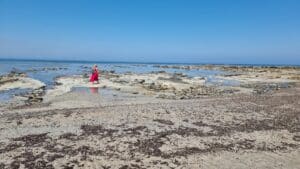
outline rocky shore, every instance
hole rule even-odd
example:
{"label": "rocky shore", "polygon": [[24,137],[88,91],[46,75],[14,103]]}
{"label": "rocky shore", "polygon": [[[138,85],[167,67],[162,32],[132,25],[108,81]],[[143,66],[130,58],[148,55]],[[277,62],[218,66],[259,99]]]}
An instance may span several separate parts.
{"label": "rocky shore", "polygon": [[9,101],[12,104],[6,105],[1,105],[5,107],[11,107],[9,106],[15,107],[20,106],[31,105],[36,103],[40,103],[43,101],[43,97],[45,93],[45,87],[46,85],[42,82],[35,79],[30,78],[25,74],[27,73],[12,71],[11,72],[5,75],[0,76],[0,92],[4,92],[9,91],[24,89],[25,92],[16,93],[13,99]]}
{"label": "rocky shore", "polygon": [[161,168],[165,169],[174,168],[203,168],[207,169],[222,168],[226,169],[237,168],[268,168],[297,169],[300,165],[300,94],[299,69],[294,67],[284,68],[253,68],[247,67],[231,68],[215,66],[209,69],[231,69],[223,74],[218,75],[220,79],[227,80],[233,79],[239,81],[239,85],[229,86],[208,83],[208,79],[199,76],[191,77],[183,73],[171,73],[163,70],[147,73],[137,73],[131,72],[117,73],[113,70],[102,70],[100,84],[90,84],[84,71],[82,75],[66,76],[56,78],[56,85],[50,89],[46,89],[44,84],[28,77],[24,74],[12,74],[0,76],[0,89],[4,91],[22,86],[30,86],[30,92],[15,97],[23,97],[28,104],[10,106],[1,108],[0,119],[0,168],[6,169],[11,168],[87,168],[118,169]]}
{"label": "rocky shore", "polygon": [[[113,70],[107,71],[102,69],[100,85],[92,85],[95,87],[109,88],[115,90],[160,98],[165,99],[193,99],[200,98],[203,96],[216,96],[233,94],[248,93],[260,94],[291,87],[295,84],[299,82],[300,72],[300,68],[296,67],[243,67],[237,66],[228,68],[228,66],[216,66],[213,68],[210,66],[172,66],[164,65],[159,67],[167,69],[169,68],[182,69],[201,69],[205,68],[226,70],[225,72],[216,76],[220,81],[225,81],[229,82],[233,81],[239,85],[229,85],[225,86],[221,84],[209,84],[207,79],[200,76],[190,77],[182,73],[167,73],[165,70],[141,74],[130,72],[119,74]],[[48,93],[54,93],[56,89],[61,93],[69,91],[75,86],[79,86],[92,87],[88,82],[88,77],[85,73],[83,76],[64,77],[56,79],[58,84],[66,84],[58,87]]]}

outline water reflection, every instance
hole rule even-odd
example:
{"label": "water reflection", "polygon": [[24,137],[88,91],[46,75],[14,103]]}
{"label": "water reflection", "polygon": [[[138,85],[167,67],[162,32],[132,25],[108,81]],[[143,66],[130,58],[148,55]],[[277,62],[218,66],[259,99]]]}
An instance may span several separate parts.
{"label": "water reflection", "polygon": [[90,87],[90,93],[94,94],[98,94],[99,92],[99,88],[97,87]]}
{"label": "water reflection", "polygon": [[100,93],[99,88],[100,87],[73,87],[71,91],[74,92],[83,93],[98,94]]}

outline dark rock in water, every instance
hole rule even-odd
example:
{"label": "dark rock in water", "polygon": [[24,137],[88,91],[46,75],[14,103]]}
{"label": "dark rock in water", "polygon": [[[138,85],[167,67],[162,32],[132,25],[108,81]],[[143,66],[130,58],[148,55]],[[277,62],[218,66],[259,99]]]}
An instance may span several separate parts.
{"label": "dark rock in water", "polygon": [[60,82],[55,82],[55,85],[58,86],[62,85],[62,83]]}
{"label": "dark rock in water", "polygon": [[46,89],[44,85],[43,87],[41,87],[32,91],[31,92],[24,95],[23,96],[28,98],[26,102],[27,105],[31,105],[35,103],[41,103],[43,101],[43,97],[45,93],[45,89]]}
{"label": "dark rock in water", "polygon": [[226,77],[239,76],[243,74],[239,73],[231,73],[229,74],[225,74],[222,76]]}
{"label": "dark rock in water", "polygon": [[132,94],[139,94],[139,92],[132,92]]}
{"label": "dark rock in water", "polygon": [[57,71],[62,70],[66,70],[69,68],[63,67],[45,67],[37,69],[35,68],[30,68],[27,70],[25,71],[28,72],[34,72],[35,73],[39,71],[47,71],[45,72],[50,71]]}
{"label": "dark rock in water", "polygon": [[150,73],[154,74],[158,74],[167,73],[166,71],[151,71]]}
{"label": "dark rock in water", "polygon": [[177,76],[182,77],[186,77],[188,76],[182,73],[174,73],[175,78]]}
{"label": "dark rock in water", "polygon": [[130,71],[128,71],[123,74],[127,75],[131,75],[134,74]]}
{"label": "dark rock in water", "polygon": [[29,68],[26,72],[31,72],[35,73],[38,72],[38,69],[33,68]]}
{"label": "dark rock in water", "polygon": [[169,81],[177,83],[182,83],[187,84],[187,83],[183,81],[180,77],[174,76],[173,76],[169,78],[161,77],[159,77],[158,80],[162,80]]}
{"label": "dark rock in water", "polygon": [[13,69],[11,72],[5,75],[1,75],[0,78],[0,85],[7,83],[9,83],[14,82],[19,80],[19,77],[26,77],[27,75],[23,72],[20,71],[16,69]]}
{"label": "dark rock in water", "polygon": [[82,65],[80,67],[85,69],[89,69],[91,67]]}
{"label": "dark rock in water", "polygon": [[84,73],[83,76],[83,78],[89,78],[89,75],[86,73]]}
{"label": "dark rock in water", "polygon": [[22,71],[15,68],[14,68],[6,75],[9,77],[26,77],[27,76],[25,72]]}

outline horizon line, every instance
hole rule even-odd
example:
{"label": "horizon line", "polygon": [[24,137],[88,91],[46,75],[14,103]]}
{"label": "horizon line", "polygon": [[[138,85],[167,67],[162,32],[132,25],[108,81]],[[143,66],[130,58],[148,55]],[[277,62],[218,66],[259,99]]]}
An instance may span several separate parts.
{"label": "horizon line", "polygon": [[97,60],[81,60],[61,59],[33,59],[27,58],[29,59],[11,58],[0,58],[0,61],[15,61],[34,62],[55,62],[74,63],[111,63],[116,64],[114,63],[127,64],[179,64],[188,65],[186,64],[195,65],[243,65],[266,66],[295,66],[299,67],[300,65],[300,64],[286,64],[258,63],[229,63],[205,62],[199,63],[201,62],[146,62],[124,61],[115,61],[101,60],[103,61]]}

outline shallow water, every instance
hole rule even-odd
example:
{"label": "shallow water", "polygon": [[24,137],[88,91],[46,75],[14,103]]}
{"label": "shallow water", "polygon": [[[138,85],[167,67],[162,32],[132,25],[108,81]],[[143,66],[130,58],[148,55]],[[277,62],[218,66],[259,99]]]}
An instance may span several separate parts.
{"label": "shallow water", "polygon": [[128,99],[129,98],[136,98],[138,95],[127,93],[122,92],[106,88],[92,87],[73,87],[70,92],[74,92],[82,94],[97,95],[101,98],[105,100],[122,100],[124,98]]}
{"label": "shallow water", "polygon": [[[6,61],[0,60],[0,75],[6,74],[13,70],[22,72],[26,72],[29,77],[39,80],[45,83],[48,89],[54,85],[54,80],[56,77],[68,75],[79,75],[85,73],[90,74],[91,70],[92,63],[82,63],[60,62],[33,61]],[[108,71],[113,70],[117,73],[124,73],[128,72],[139,73],[149,73],[153,71],[165,71],[169,73],[183,73],[191,77],[200,76],[198,77],[203,77],[214,83],[214,81],[218,81],[218,79],[214,79],[215,75],[224,74],[225,72],[217,70],[206,70],[202,69],[198,70],[190,70],[166,68],[158,68],[153,66],[153,64],[141,64],[107,63],[98,63],[100,70],[106,70]],[[53,70],[57,68],[59,70]],[[47,68],[46,70],[43,68]]]}
{"label": "shallow water", "polygon": [[21,95],[31,92],[29,91],[33,91],[30,89],[12,89],[10,90],[0,91],[0,102],[9,102],[10,98],[11,100],[13,96]]}
{"label": "shallow water", "polygon": [[[94,63],[63,62],[57,61],[29,61],[7,60],[0,60],[0,75],[6,74],[12,71],[24,72],[30,77],[41,81],[46,84],[46,89],[52,88],[55,83],[55,78],[60,76],[75,75],[81,75],[85,73],[90,74],[91,72],[91,68]],[[185,74],[190,77],[204,77],[207,84],[220,85],[226,85],[228,86],[239,85],[238,82],[225,80],[216,78],[216,75],[224,74],[227,73],[222,71],[216,70],[206,70],[202,69],[198,70],[191,70],[168,68],[160,68],[156,67],[152,64],[140,64],[118,63],[98,63],[99,69],[109,71],[113,70],[117,73],[124,73],[128,72],[137,73],[148,73],[158,71],[165,71],[168,73],[181,73]],[[0,94],[0,101],[3,102],[10,99],[15,95],[23,92],[18,89],[14,90],[6,91],[2,91]],[[103,95],[112,95],[112,93],[104,93],[109,91],[101,89],[99,93]],[[88,90],[86,89],[73,89],[80,93],[80,90]],[[91,93],[96,93],[96,89],[93,90],[89,89]]]}

